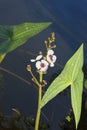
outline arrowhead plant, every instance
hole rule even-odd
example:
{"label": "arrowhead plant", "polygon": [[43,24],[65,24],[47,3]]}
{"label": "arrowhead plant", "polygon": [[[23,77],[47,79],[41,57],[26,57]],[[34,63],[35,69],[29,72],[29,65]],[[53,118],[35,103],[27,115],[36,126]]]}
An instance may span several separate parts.
{"label": "arrowhead plant", "polygon": [[[54,50],[56,47],[57,46],[52,44],[55,42],[55,36],[54,31],[51,36],[45,41],[44,42],[46,47],[46,51],[44,55],[44,53],[40,51],[38,55],[34,58],[30,60],[31,62],[35,64],[36,70],[39,76],[38,80],[35,75],[33,73],[31,65],[27,65],[27,71],[31,74],[32,78],[32,81],[37,85],[38,91],[38,102],[36,118],[35,123],[35,130],[39,130],[39,124],[40,120],[41,110],[46,104],[61,92],[68,87],[70,87],[71,93],[71,102],[76,124],[76,129],[78,128],[78,124],[81,116],[82,98],[83,88],[83,81],[84,77],[82,69],[83,65],[83,43],[79,48],[74,54],[67,62],[61,73],[57,76],[51,84],[46,91],[44,95],[42,95],[43,87],[47,85],[47,81],[44,80],[44,75],[47,74],[49,67],[55,67],[55,64],[57,57],[54,52]],[[6,55],[8,53],[12,51],[18,47],[22,45],[30,38],[34,36],[49,26],[51,23],[47,22],[49,23],[25,23],[17,25],[7,26],[9,25],[3,26],[5,25],[0,25],[0,38],[1,38],[5,40],[4,42],[0,43],[0,63],[2,62]],[[87,86],[85,80],[85,87]]]}
{"label": "arrowhead plant", "polygon": [[38,106],[35,125],[35,130],[37,130],[39,129],[39,125],[41,109],[51,100],[61,92],[68,87],[71,87],[71,102],[75,118],[76,125],[76,129],[77,129],[81,114],[82,101],[83,83],[83,78],[84,78],[82,70],[83,64],[83,44],[82,44],[72,57],[67,61],[63,70],[59,76],[55,79],[54,80],[48,88],[44,95],[42,97],[42,89],[47,83],[47,82],[43,80],[43,75],[46,74],[49,67],[54,67],[55,65],[56,60],[57,58],[55,54],[54,56],[54,52],[53,48],[57,47],[54,45],[52,46],[53,43],[55,39],[55,36],[53,32],[51,38],[47,38],[49,39],[46,41],[45,40],[46,50],[46,55],[42,55],[44,54],[41,52],[39,54],[36,58],[32,59],[31,58],[31,62],[34,62],[38,73],[39,75],[39,80],[37,79],[36,78],[32,72],[31,67],[30,65],[27,65],[27,69],[30,73],[31,74],[33,79],[32,79],[34,83],[38,86]]}

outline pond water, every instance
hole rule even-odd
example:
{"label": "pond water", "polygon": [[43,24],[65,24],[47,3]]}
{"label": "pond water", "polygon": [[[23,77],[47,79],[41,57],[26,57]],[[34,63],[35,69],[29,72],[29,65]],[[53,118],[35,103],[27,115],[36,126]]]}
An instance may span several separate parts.
{"label": "pond water", "polygon": [[[10,25],[19,24],[25,22],[46,22],[51,21],[53,24],[38,35],[35,36],[29,40],[22,46],[13,51],[8,54],[0,65],[0,67],[4,68],[4,70],[0,71],[0,76],[1,74],[2,81],[0,85],[0,111],[6,114],[11,114],[12,112],[11,108],[18,108],[25,116],[34,115],[34,117],[36,113],[37,99],[37,90],[35,86],[31,81],[31,77],[27,71],[26,68],[27,65],[30,64],[30,59],[37,55],[39,51],[43,51],[44,53],[45,48],[43,43],[48,37],[53,32],[55,32],[56,37],[56,41],[55,43],[57,47],[55,50],[55,54],[57,55],[57,62],[54,68],[49,69],[47,75],[43,77],[48,80],[48,84],[49,84],[52,77],[54,73],[55,73],[63,68],[66,62],[78,48],[81,44],[82,43],[84,43],[84,59],[86,65],[87,63],[87,9],[87,1],[85,0],[70,0],[66,0],[68,1],[62,0],[14,0],[16,1],[8,0],[0,0],[0,24],[5,25]],[[61,120],[63,120],[66,115],[71,107],[70,100],[70,93],[65,96],[64,94],[59,95],[50,102],[48,104],[43,110],[44,113],[47,117],[51,123],[51,125],[50,130],[60,130],[60,128],[58,124]],[[34,66],[33,64],[33,69],[35,73],[35,70]],[[21,77],[17,77],[18,74]],[[45,117],[41,116],[45,119],[46,121]]]}

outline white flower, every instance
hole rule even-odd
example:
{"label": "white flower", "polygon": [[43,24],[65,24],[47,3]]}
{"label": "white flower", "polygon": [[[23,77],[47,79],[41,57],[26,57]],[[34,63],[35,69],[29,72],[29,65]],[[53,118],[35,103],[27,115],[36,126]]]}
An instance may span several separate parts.
{"label": "white flower", "polygon": [[34,62],[40,60],[42,57],[41,53],[40,55],[37,56],[36,59],[32,59],[29,61]]}
{"label": "white flower", "polygon": [[29,61],[34,62],[36,61],[36,59],[32,59]]}
{"label": "white flower", "polygon": [[53,50],[49,50],[47,54],[47,61],[49,62],[50,66],[50,67],[54,67],[54,62],[55,64],[57,57],[54,55],[54,51]]}
{"label": "white flower", "polygon": [[48,68],[48,64],[49,65],[47,61],[43,60],[39,61],[36,62],[36,67],[39,71],[44,72],[46,72]]}
{"label": "white flower", "polygon": [[41,59],[42,57],[42,55],[38,55],[36,58],[36,61]]}

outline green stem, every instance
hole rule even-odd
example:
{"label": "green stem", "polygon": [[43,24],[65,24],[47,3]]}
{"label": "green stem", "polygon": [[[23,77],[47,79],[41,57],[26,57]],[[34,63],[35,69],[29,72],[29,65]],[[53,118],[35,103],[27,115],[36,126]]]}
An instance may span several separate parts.
{"label": "green stem", "polygon": [[43,74],[44,73],[40,72],[40,83],[42,83],[43,79]]}
{"label": "green stem", "polygon": [[40,103],[42,95],[42,86],[39,87],[38,100],[38,105],[36,118],[35,126],[35,130],[38,130],[39,128],[40,115],[41,114]]}
{"label": "green stem", "polygon": [[[40,104],[42,96],[42,85],[39,85],[38,90],[39,91],[38,94],[38,105],[36,117],[35,126],[35,130],[39,130],[39,125],[41,112]],[[40,83],[42,83],[42,76],[43,78],[42,74],[43,75],[41,71],[40,76]]]}

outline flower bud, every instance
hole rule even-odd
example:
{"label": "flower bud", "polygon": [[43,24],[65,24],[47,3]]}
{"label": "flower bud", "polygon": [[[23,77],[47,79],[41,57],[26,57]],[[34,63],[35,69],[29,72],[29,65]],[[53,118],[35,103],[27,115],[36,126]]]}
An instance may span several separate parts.
{"label": "flower bud", "polygon": [[47,44],[47,41],[45,39],[44,43]]}
{"label": "flower bud", "polygon": [[30,65],[26,65],[28,66],[26,67],[27,71],[31,72],[31,66]]}
{"label": "flower bud", "polygon": [[42,50],[41,52],[40,50],[39,55],[43,55]]}

